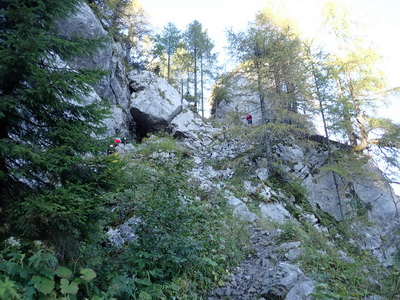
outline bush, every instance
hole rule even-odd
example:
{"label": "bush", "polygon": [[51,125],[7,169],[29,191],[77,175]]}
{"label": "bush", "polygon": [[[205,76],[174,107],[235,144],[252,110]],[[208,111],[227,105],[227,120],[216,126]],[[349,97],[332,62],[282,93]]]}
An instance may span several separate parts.
{"label": "bush", "polygon": [[19,249],[6,248],[0,255],[0,299],[59,299],[62,297],[66,299],[77,299],[78,293],[85,296],[85,291],[89,286],[93,286],[92,282],[96,277],[96,273],[91,269],[83,268],[76,272],[59,264],[54,251],[37,242],[36,248],[30,251],[24,252]]}
{"label": "bush", "polygon": [[[170,137],[151,137],[136,148],[135,159],[125,166],[129,179],[126,183],[125,189],[115,193],[109,204],[116,217],[111,224],[117,226],[133,216],[139,221],[135,230],[136,240],[121,247],[112,249],[108,243],[102,250],[102,259],[97,261],[93,266],[102,281],[102,290],[114,295],[119,299],[171,299],[178,295],[184,299],[194,299],[203,291],[209,288],[217,280],[226,274],[226,269],[242,258],[239,248],[243,246],[245,237],[243,226],[229,216],[219,207],[212,205],[206,195],[196,186],[189,185],[187,173],[191,166],[190,161],[182,150]],[[173,153],[166,159],[164,155],[153,155],[153,153]],[[191,290],[188,297],[188,286]]]}

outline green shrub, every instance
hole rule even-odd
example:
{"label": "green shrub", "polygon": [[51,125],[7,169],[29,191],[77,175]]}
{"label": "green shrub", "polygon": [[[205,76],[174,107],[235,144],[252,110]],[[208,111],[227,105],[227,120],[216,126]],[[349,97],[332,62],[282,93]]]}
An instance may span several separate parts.
{"label": "green shrub", "polygon": [[94,270],[87,268],[83,268],[76,272],[59,264],[54,251],[38,243],[34,250],[25,252],[18,249],[7,248],[0,255],[0,299],[77,299],[78,295],[85,295],[88,287],[93,287],[92,281],[96,278],[96,274]]}
{"label": "green shrub", "polygon": [[298,224],[297,224],[293,222],[287,222],[279,226],[283,231],[282,232],[279,236],[278,240],[282,243],[286,242],[299,241],[301,238],[302,231]]}
{"label": "green shrub", "polygon": [[[115,193],[108,203],[111,207],[115,217],[109,225],[117,226],[133,216],[140,221],[135,230],[136,240],[113,250],[107,243],[105,248],[87,248],[88,252],[100,251],[102,259],[93,258],[93,267],[98,274],[102,290],[120,299],[171,299],[179,295],[179,299],[194,299],[203,291],[208,289],[225,274],[228,267],[233,265],[242,258],[242,249],[246,239],[244,227],[224,211],[222,207],[213,204],[217,199],[211,199],[195,186],[189,183],[187,173],[191,166],[190,162],[176,143],[170,137],[155,137],[148,140],[137,147],[134,160],[128,163],[125,168],[128,179],[125,188]],[[167,160],[163,156],[151,155],[155,152],[166,153],[176,153]]]}

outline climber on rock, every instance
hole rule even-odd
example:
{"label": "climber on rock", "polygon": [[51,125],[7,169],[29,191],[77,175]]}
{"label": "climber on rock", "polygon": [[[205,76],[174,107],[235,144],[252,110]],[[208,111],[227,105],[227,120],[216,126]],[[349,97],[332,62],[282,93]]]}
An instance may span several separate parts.
{"label": "climber on rock", "polygon": [[246,119],[248,123],[248,124],[252,124],[252,116],[251,115],[246,113],[245,116],[246,114]]}

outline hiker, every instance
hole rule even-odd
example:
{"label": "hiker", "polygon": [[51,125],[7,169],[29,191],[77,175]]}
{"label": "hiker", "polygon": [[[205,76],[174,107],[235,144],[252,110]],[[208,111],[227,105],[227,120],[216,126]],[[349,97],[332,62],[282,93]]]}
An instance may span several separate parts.
{"label": "hiker", "polygon": [[116,152],[115,145],[110,145],[110,146],[107,152],[107,155],[115,154]]}
{"label": "hiker", "polygon": [[114,147],[117,147],[120,142],[121,144],[121,140],[119,138],[115,138],[117,139],[114,139],[114,144],[115,142]]}
{"label": "hiker", "polygon": [[127,144],[127,140],[124,136],[121,140],[121,143],[125,145]]}
{"label": "hiker", "polygon": [[246,119],[248,123],[248,124],[252,124],[252,116],[251,115],[246,113],[245,116],[246,114]]}

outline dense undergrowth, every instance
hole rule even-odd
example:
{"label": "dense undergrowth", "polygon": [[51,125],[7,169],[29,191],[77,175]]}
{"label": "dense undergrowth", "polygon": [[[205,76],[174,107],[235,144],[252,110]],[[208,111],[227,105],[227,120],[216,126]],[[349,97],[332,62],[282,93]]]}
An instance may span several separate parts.
{"label": "dense undergrowth", "polygon": [[[110,158],[119,168],[119,188],[104,195],[103,220],[89,240],[80,243],[79,252],[61,256],[45,243],[11,239],[2,244],[0,259],[0,299],[175,299],[203,299],[209,290],[229,273],[229,269],[242,260],[248,249],[247,233],[244,225],[230,215],[221,194],[206,194],[193,182],[189,180],[188,172],[192,167],[190,153],[180,147],[172,138],[164,136],[153,136],[138,144],[130,157],[114,155]],[[286,208],[300,221],[280,225],[262,220],[259,225],[266,228],[281,228],[281,233],[277,242],[301,241],[302,247],[296,262],[307,275],[315,281],[316,287],[313,296],[317,299],[360,299],[377,294],[389,299],[399,299],[400,283],[400,269],[399,258],[394,258],[394,266],[386,269],[367,251],[360,250],[350,241],[358,239],[343,221],[339,223],[321,211],[312,211],[307,199],[307,191],[300,182],[282,173],[279,161],[275,161],[269,179],[263,182],[255,178],[251,179],[269,186],[274,190],[296,200]],[[246,195],[242,184],[254,170],[258,158],[262,156],[262,149],[255,148],[236,159],[213,162],[213,167],[223,169],[230,166],[235,172],[235,177],[225,180],[226,186],[239,197],[249,196],[247,206],[256,212],[259,203],[263,200],[254,195]],[[123,223],[131,224],[134,238],[118,244],[110,242],[106,231],[116,229]],[[300,216],[307,212],[314,213],[325,230],[318,230]],[[357,222],[363,222],[363,216],[356,214]]]}
{"label": "dense undergrowth", "polygon": [[[191,160],[188,153],[181,149],[170,137],[152,137],[135,146],[133,157],[112,156],[114,163],[120,165],[120,188],[103,196],[107,198],[103,209],[105,223],[94,232],[90,240],[81,243],[79,249],[70,259],[61,261],[56,251],[40,241],[34,243],[27,241],[11,239],[3,243],[0,258],[0,299],[173,299],[199,299],[226,273],[228,269],[242,259],[247,237],[243,224],[225,212],[223,199],[217,195],[206,195],[195,186],[189,183],[187,172],[191,167]],[[132,218],[137,221],[132,229],[136,238],[118,245],[111,243],[105,233],[109,229],[116,229],[120,225]]]}

